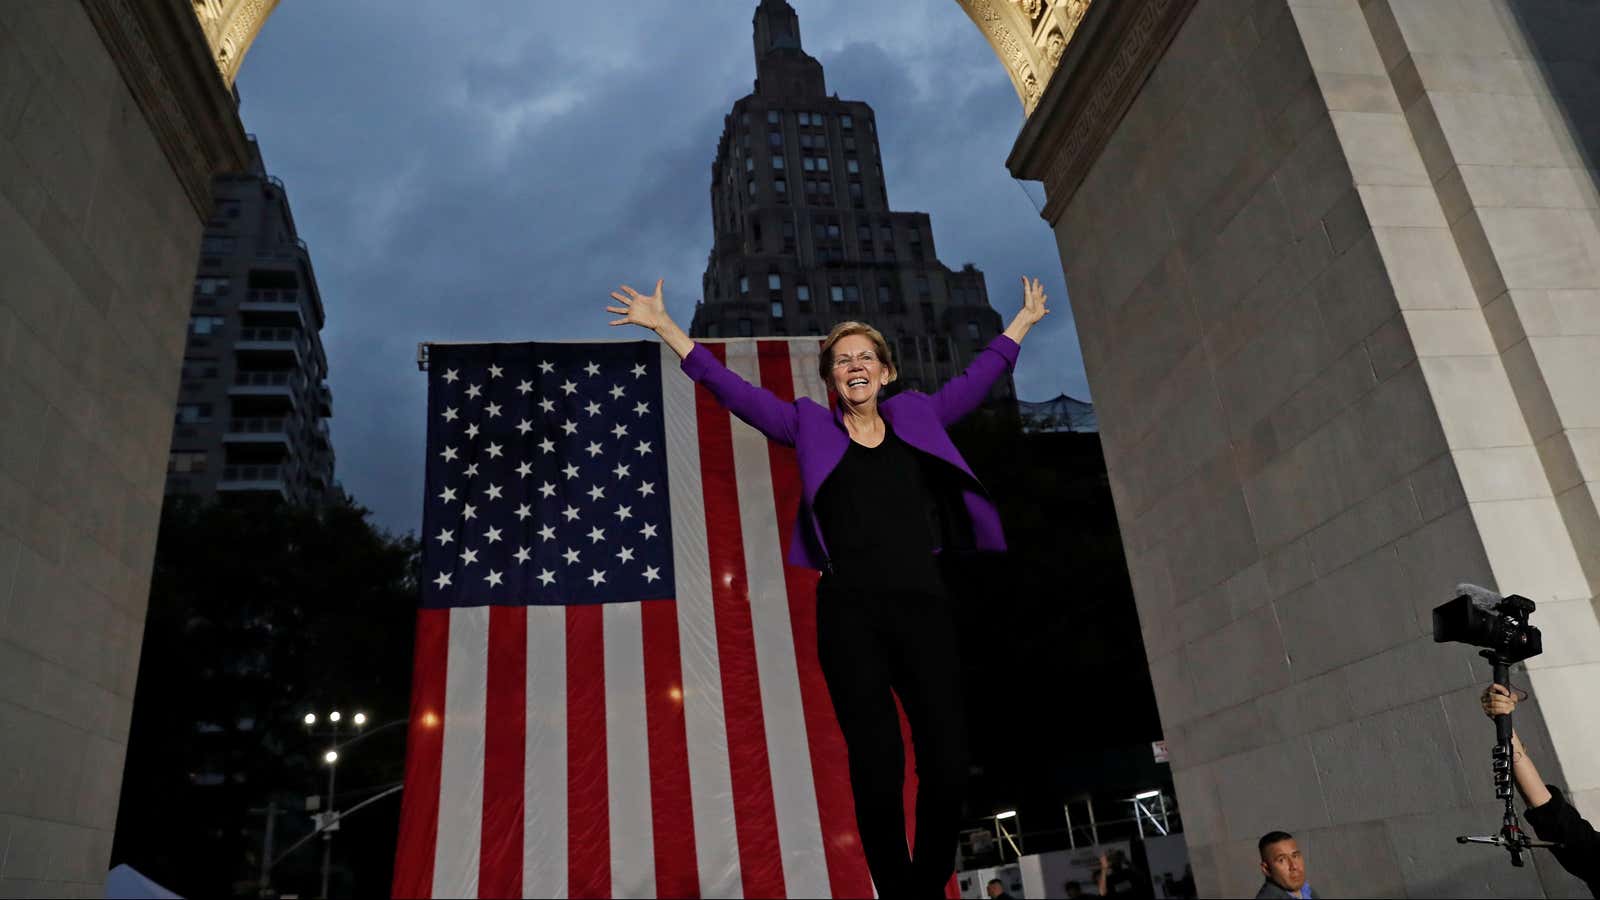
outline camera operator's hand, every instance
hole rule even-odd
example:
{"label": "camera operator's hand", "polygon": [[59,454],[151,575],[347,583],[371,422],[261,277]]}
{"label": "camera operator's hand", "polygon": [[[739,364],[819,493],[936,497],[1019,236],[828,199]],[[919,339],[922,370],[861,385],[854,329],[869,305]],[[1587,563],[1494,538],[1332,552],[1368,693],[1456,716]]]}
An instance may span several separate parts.
{"label": "camera operator's hand", "polygon": [[1480,698],[1486,716],[1507,715],[1513,713],[1517,702],[1515,695],[1505,685],[1493,684],[1483,692]]}
{"label": "camera operator's hand", "polygon": [[[1514,780],[1519,790],[1530,807],[1539,807],[1550,801],[1551,795],[1528,754],[1517,732],[1513,728],[1511,741]],[[1490,717],[1511,714],[1517,705],[1518,699],[1515,692],[1500,684],[1492,684],[1480,695],[1480,701],[1485,714]]]}

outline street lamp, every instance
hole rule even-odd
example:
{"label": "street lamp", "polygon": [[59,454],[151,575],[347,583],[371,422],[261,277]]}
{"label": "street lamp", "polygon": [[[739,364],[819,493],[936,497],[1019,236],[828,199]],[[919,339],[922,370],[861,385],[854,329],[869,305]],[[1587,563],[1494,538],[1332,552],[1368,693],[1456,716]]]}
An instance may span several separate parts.
{"label": "street lamp", "polygon": [[[328,712],[327,719],[331,727],[329,733],[331,743],[323,758],[328,768],[328,791],[325,811],[321,815],[321,828],[324,844],[322,872],[322,896],[327,898],[331,871],[332,833],[338,828],[338,814],[335,807],[337,763],[339,759],[339,725],[343,717],[338,710]],[[315,725],[317,718],[315,713],[307,713],[303,720],[309,728]],[[357,727],[365,724],[367,716],[358,712],[352,719]]]}

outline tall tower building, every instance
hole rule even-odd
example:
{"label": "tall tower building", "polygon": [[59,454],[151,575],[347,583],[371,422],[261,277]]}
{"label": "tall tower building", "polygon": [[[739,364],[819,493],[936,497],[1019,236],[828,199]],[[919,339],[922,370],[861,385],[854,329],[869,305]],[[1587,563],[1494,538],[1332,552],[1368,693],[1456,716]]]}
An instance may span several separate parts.
{"label": "tall tower building", "polygon": [[320,338],[325,312],[306,243],[298,237],[283,181],[267,174],[253,137],[249,171],[214,178],[214,208],[202,238],[166,482],[166,492],[203,496],[273,496],[294,503],[318,504],[333,496],[334,457],[328,421],[332,414],[326,359]]}
{"label": "tall tower building", "polygon": [[[712,170],[713,245],[703,279],[703,299],[692,318],[692,336],[717,337],[825,334],[838,321],[860,319],[876,325],[890,340],[905,388],[932,389],[957,372],[1002,328],[998,313],[989,305],[983,273],[969,264],[953,271],[938,260],[928,214],[890,210],[873,111],[868,104],[827,95],[823,66],[803,50],[797,14],[785,0],[761,0],[752,23],[757,78],[752,93],[735,102],[726,118]],[[1009,378],[994,391],[999,399],[1015,396]]]}

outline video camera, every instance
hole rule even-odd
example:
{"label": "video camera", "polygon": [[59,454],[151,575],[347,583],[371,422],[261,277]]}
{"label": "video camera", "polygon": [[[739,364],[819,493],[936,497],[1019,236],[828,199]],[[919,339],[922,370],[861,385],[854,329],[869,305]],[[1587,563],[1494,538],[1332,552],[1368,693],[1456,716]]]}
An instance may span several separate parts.
{"label": "video camera", "polygon": [[1434,642],[1459,642],[1482,648],[1508,664],[1522,661],[1542,653],[1542,638],[1540,630],[1528,621],[1536,606],[1532,600],[1515,594],[1503,597],[1474,585],[1458,585],[1458,596],[1432,610]]}

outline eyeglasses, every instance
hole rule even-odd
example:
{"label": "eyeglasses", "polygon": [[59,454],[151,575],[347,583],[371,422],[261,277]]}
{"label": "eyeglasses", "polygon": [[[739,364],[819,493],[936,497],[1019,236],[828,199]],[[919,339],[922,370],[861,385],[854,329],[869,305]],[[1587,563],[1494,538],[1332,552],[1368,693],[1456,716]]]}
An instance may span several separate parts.
{"label": "eyeglasses", "polygon": [[864,364],[868,364],[880,361],[877,356],[873,351],[864,351],[854,356],[844,355],[836,357],[833,362],[833,368],[839,368],[848,366],[853,361],[858,361]]}

